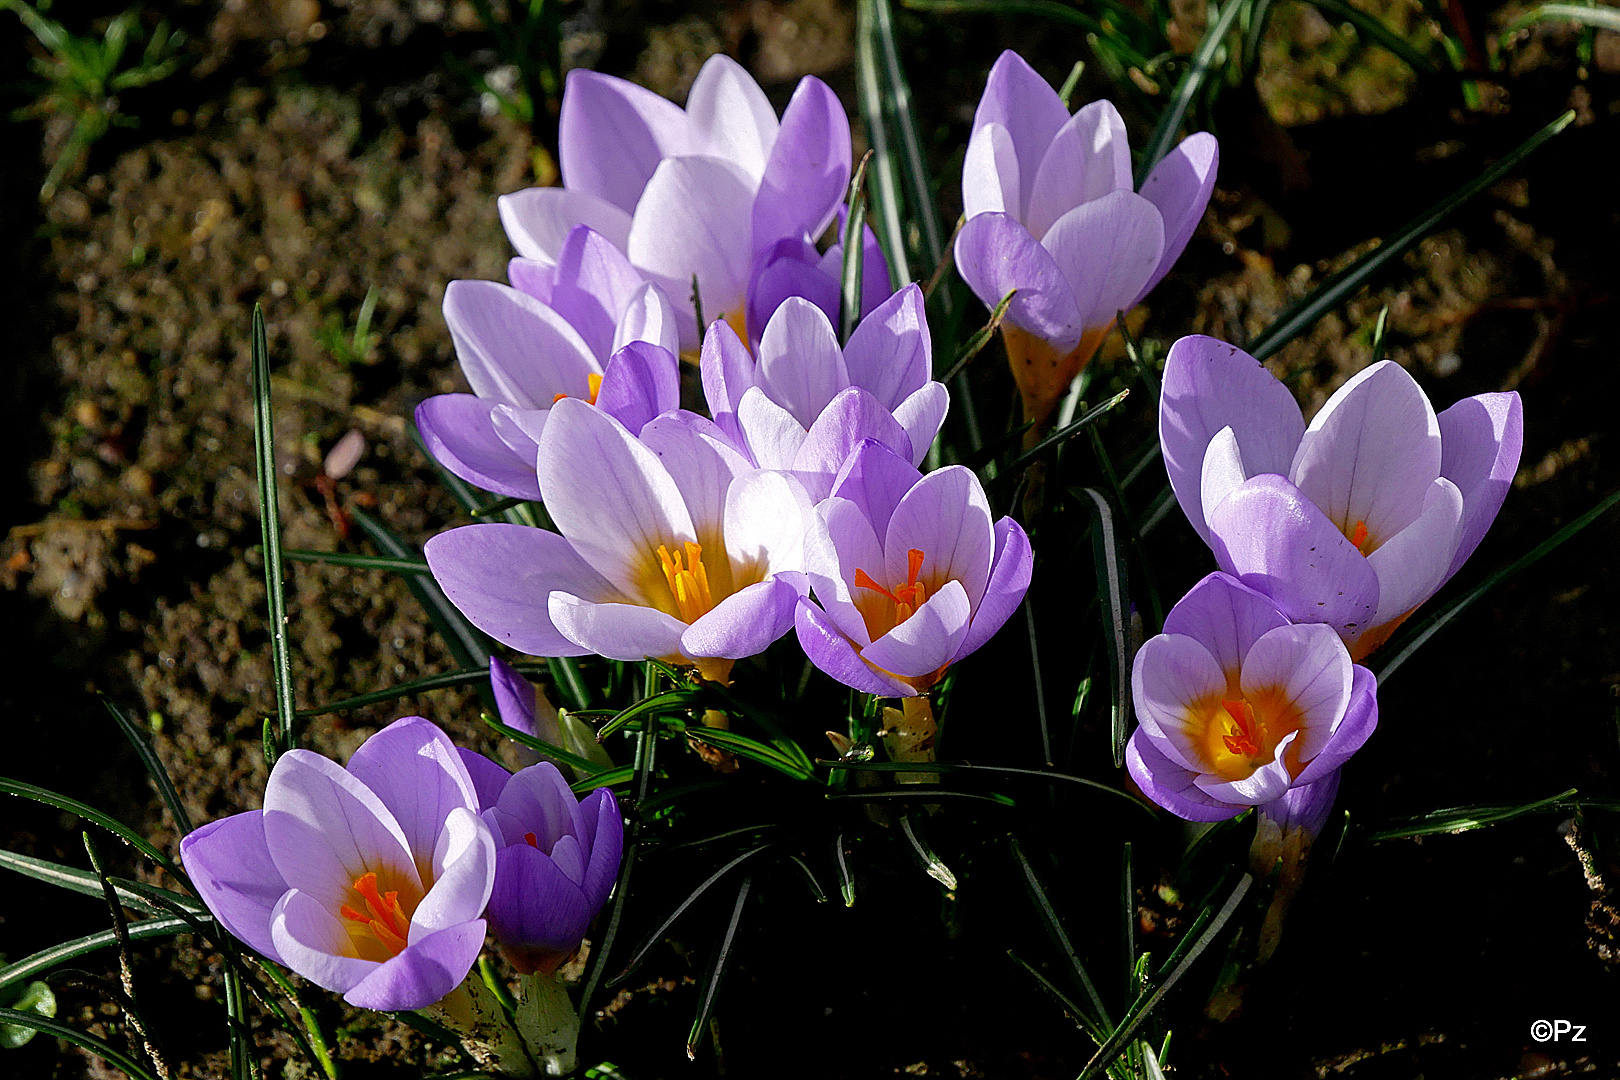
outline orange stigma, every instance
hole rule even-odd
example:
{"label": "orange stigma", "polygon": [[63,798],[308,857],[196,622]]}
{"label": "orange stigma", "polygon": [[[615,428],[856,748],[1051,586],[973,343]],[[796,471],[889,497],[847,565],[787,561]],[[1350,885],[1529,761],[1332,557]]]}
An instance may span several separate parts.
{"label": "orange stigma", "polygon": [[398,901],[398,892],[390,890],[384,894],[379,894],[377,873],[367,872],[354,881],[353,887],[367,910],[362,912],[346,904],[340,906],[340,914],[343,918],[359,925],[350,929],[351,935],[357,932],[372,937],[386,949],[390,956],[397,955],[406,947],[410,921],[403,911]]}
{"label": "orange stigma", "polygon": [[[603,380],[603,374],[592,373],[587,376],[588,395],[584,400],[591,404],[595,405]],[[571,395],[564,393],[557,393],[553,399],[553,404]]]}
{"label": "orange stigma", "polygon": [[714,604],[710,591],[706,569],[702,561],[702,547],[695,542],[685,542],[680,550],[672,554],[666,546],[660,545],[656,551],[663,574],[676,608],[676,613],[681,620],[690,624],[712,609]]}
{"label": "orange stigma", "polygon": [[1222,700],[1221,705],[1229,717],[1228,732],[1222,739],[1227,750],[1234,754],[1252,757],[1259,753],[1265,737],[1256,720],[1253,709],[1245,700]]}
{"label": "orange stigma", "polygon": [[525,833],[523,838],[525,842],[530,846],[538,849],[537,835],[532,832]]}
{"label": "orange stigma", "polygon": [[1348,538],[1354,547],[1365,556],[1371,555],[1371,547],[1368,528],[1364,520],[1356,521]]}
{"label": "orange stigma", "polygon": [[891,591],[877,582],[863,570],[856,569],[854,583],[856,587],[876,592],[892,601],[896,606],[895,626],[907,620],[926,600],[926,586],[917,581],[926,555],[921,549],[908,549],[908,576],[905,584],[897,586]]}

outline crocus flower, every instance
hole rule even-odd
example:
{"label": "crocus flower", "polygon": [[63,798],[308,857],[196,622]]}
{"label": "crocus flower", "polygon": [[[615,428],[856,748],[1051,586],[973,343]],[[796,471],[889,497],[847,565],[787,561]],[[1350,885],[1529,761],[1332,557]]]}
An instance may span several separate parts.
{"label": "crocus flower", "polygon": [[1138,191],[1133,190],[1131,158],[1124,123],[1110,101],[1094,101],[1070,116],[1055,90],[1017,54],[1007,50],[993,66],[975,115],[963,169],[964,225],[955,244],[955,260],[964,279],[985,305],[994,308],[1009,291],[1017,290],[1001,328],[1028,420],[1043,422],[1108,332],[1118,312],[1133,307],[1162,279],[1180,255],[1202,217],[1214,183],[1218,158],[1217,140],[1206,132],[1190,135],[1157,164]]}
{"label": "crocus flower", "polygon": [[562,397],[582,398],[597,405],[637,432],[652,417],[679,405],[678,336],[673,308],[658,287],[645,281],[611,242],[584,225],[569,231],[554,265],[540,266],[513,259],[511,275],[516,288],[481,280],[453,280],[446,289],[444,311],[463,373],[475,393],[438,395],[420,403],[415,416],[426,448],[441,465],[468,482],[509,497],[538,499],[535,462],[538,440],[551,406]]}
{"label": "crocus flower", "polygon": [[1186,337],[1175,343],[1166,362],[1160,416],[1160,438],[1172,487],[1189,521],[1211,547],[1221,568],[1264,592],[1295,622],[1323,622],[1335,628],[1359,661],[1381,645],[1404,619],[1459,569],[1492,523],[1511,483],[1523,445],[1522,407],[1517,393],[1483,394],[1463,400],[1437,415],[1411,376],[1393,362],[1383,361],[1361,371],[1333,394],[1308,425],[1288,390],[1258,362],[1235,347],[1208,337]]}
{"label": "crocus flower", "polygon": [[435,725],[417,716],[396,721],[367,740],[344,768],[310,751],[292,750],[279,757],[271,773],[262,810],[234,815],[201,827],[181,840],[181,858],[205,904],[226,929],[257,951],[360,1007],[384,1010],[419,1009],[438,1001],[462,982],[482,947],[486,925],[482,917],[496,877],[496,841],[481,817],[478,794],[462,754]]}
{"label": "crocus flower", "polygon": [[[746,326],[751,336],[749,348],[757,348],[759,336],[773,314],[788,297],[803,297],[818,306],[830,321],[840,317],[844,246],[839,242],[821,253],[814,244],[803,238],[787,237],[758,253],[748,297]],[[873,230],[868,225],[864,229],[860,316],[864,318],[893,294],[886,258]],[[848,209],[839,207],[839,236]]]}
{"label": "crocus flower", "polygon": [[913,464],[921,464],[949,408],[946,387],[931,378],[931,345],[920,287],[910,283],[863,318],[842,350],[827,314],[807,299],[790,296],[773,313],[760,340],[757,362],[725,323],[711,324],[700,361],[705,394],[715,424],[755,465],[794,473],[816,501],[825,496],[848,455],[866,438],[876,439]]}
{"label": "crocus flower", "polygon": [[1328,781],[1370,735],[1376,723],[1376,679],[1366,668],[1353,664],[1344,643],[1324,624],[1292,624],[1269,598],[1226,574],[1213,573],[1198,583],[1167,615],[1164,632],[1144,644],[1133,661],[1132,690],[1140,724],[1127,745],[1126,764],[1130,775],[1148,798],[1179,816],[1193,821],[1223,821],[1250,807],[1263,807],[1279,816],[1292,812],[1291,803],[1276,804],[1294,790]]}
{"label": "crocus flower", "polygon": [[687,302],[696,275],[705,318],[725,318],[740,329],[746,312],[746,297],[757,256],[782,238],[816,240],[832,220],[850,179],[851,149],[848,120],[835,94],[817,78],[803,78],[779,122],[763,92],[741,66],[721,54],[706,60],[691,88],[685,109],[627,81],[585,70],[569,72],[562,102],[559,137],[562,188],[532,188],[501,197],[500,206],[507,233],[523,257],[553,264],[570,227],[588,224],[612,241],[647,279],[658,282],[675,302],[685,347],[696,349],[699,331],[693,308]]}
{"label": "crocus flower", "polygon": [[487,910],[488,921],[505,957],[520,974],[551,973],[577,951],[589,925],[608,897],[618,872],[623,842],[623,821],[611,790],[601,787],[579,801],[558,769],[549,762],[537,763],[509,776],[483,816],[499,843],[493,887]]}
{"label": "crocus flower", "polygon": [[822,670],[855,689],[889,697],[922,694],[942,677],[947,667],[985,643],[1021,603],[1030,581],[1033,557],[1026,534],[1008,516],[993,522],[986,497],[973,471],[953,465],[925,475],[881,444],[868,440],[849,458],[833,486],[832,495],[817,505],[806,539],[806,568],[816,600],[800,603],[796,617],[797,636],[808,657]]}
{"label": "crocus flower", "polygon": [[[539,686],[530,682],[514,668],[496,656],[490,656],[491,687],[501,722],[512,728],[590,761],[600,769],[612,768],[613,763],[590,727],[573,715],[558,710]],[[543,756],[528,747],[519,745],[518,755],[526,766],[537,763]],[[587,772],[579,768],[558,764],[581,780]]]}
{"label": "crocus flower", "polygon": [[637,439],[607,413],[567,398],[554,406],[537,450],[539,481],[546,508],[560,532],[496,523],[471,525],[438,534],[424,548],[432,573],[449,598],[476,626],[520,652],[548,656],[596,654],[623,660],[658,658],[696,666],[706,677],[724,682],[733,660],[759,653],[789,629],[797,599],[806,589],[801,569],[807,497],[792,477],[753,468],[701,417],[673,412],[649,422]]}

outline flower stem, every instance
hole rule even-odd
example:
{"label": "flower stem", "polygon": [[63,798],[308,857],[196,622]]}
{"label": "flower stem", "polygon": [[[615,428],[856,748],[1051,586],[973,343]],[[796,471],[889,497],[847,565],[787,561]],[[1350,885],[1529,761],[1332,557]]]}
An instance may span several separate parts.
{"label": "flower stem", "polygon": [[577,1067],[576,1046],[580,1028],[579,1018],[566,986],[557,975],[537,972],[520,979],[515,1021],[533,1061],[538,1064],[539,1074],[548,1077],[569,1076]]}
{"label": "flower stem", "polygon": [[[508,1020],[497,997],[475,970],[463,983],[438,1003],[420,1011],[455,1032],[461,1039],[466,1050],[482,1068],[519,1080],[528,1080],[541,1074],[523,1039]],[[558,1072],[545,1075],[564,1075]]]}

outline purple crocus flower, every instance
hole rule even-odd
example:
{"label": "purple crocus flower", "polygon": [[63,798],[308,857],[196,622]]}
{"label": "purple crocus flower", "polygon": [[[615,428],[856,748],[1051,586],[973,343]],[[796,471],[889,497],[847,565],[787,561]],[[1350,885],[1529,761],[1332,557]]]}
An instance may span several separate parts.
{"label": "purple crocus flower", "polygon": [[923,475],[910,462],[873,440],[861,445],[841,469],[830,497],[818,504],[805,541],[806,568],[817,602],[802,601],[796,615],[797,636],[808,657],[822,670],[855,689],[886,696],[914,696],[925,692],[942,677],[947,667],[985,643],[1018,607],[1030,583],[1033,555],[1022,527],[1007,516],[993,522],[986,497],[973,471],[954,465]]}
{"label": "purple crocus flower", "polygon": [[1168,613],[1164,632],[1143,644],[1133,663],[1132,690],[1140,725],[1127,744],[1127,771],[1148,798],[1177,815],[1193,821],[1225,820],[1254,805],[1279,818],[1321,806],[1318,800],[1299,806],[1285,800],[1296,790],[1308,787],[1330,799],[1338,768],[1366,741],[1376,724],[1376,679],[1369,670],[1353,663],[1343,642],[1325,624],[1292,624],[1267,596],[1222,573],[1213,573],[1201,581]]}
{"label": "purple crocus flower", "polygon": [[758,85],[737,62],[719,54],[706,61],[693,84],[684,109],[630,82],[582,69],[569,72],[562,104],[559,135],[562,188],[532,188],[501,197],[502,220],[521,255],[545,264],[555,262],[569,228],[588,223],[614,243],[647,279],[658,282],[676,302],[684,346],[698,347],[698,325],[687,300],[696,275],[706,318],[724,318],[743,331],[747,293],[758,256],[782,238],[816,240],[834,218],[850,178],[851,150],[848,120],[836,95],[816,77],[802,79],[780,121]]}
{"label": "purple crocus flower", "polygon": [[1380,646],[1408,615],[1454,574],[1477,546],[1499,510],[1516,470],[1523,439],[1522,405],[1516,392],[1468,397],[1438,415],[1406,370],[1387,360],[1366,368],[1335,392],[1307,426],[1288,389],[1244,351],[1209,337],[1185,337],[1172,346],[1166,365],[1160,415],[1161,444],[1173,489],[1189,521],[1211,547],[1221,568],[1266,593],[1291,620],[1327,623],[1340,634],[1358,661]]}
{"label": "purple crocus flower", "polygon": [[994,64],[976,112],[963,168],[964,225],[955,244],[955,260],[963,278],[986,305],[993,308],[1009,291],[1018,290],[1003,323],[1003,336],[1029,419],[1043,422],[1106,335],[1118,312],[1133,307],[1167,274],[1199,223],[1212,191],[1218,160],[1217,140],[1206,132],[1188,136],[1155,167],[1138,192],[1133,189],[1130,153],[1124,123],[1110,101],[1091,102],[1071,116],[1055,90],[1015,53],[1007,50]]}
{"label": "purple crocus flower", "polygon": [[400,719],[366,740],[344,768],[310,751],[292,750],[278,758],[268,782],[263,809],[224,818],[197,829],[181,841],[181,858],[203,901],[226,929],[257,951],[359,1007],[383,1010],[419,1009],[437,1002],[460,984],[482,948],[486,924],[482,917],[496,877],[496,841],[481,817],[478,792],[461,753],[434,724],[418,716]]}
{"label": "purple crocus flower", "polygon": [[[748,342],[751,349],[758,347],[760,335],[774,313],[788,297],[802,297],[814,303],[832,321],[840,317],[844,246],[836,243],[822,253],[807,239],[787,236],[758,253],[748,297],[746,328],[753,339]],[[864,227],[861,314],[863,319],[893,294],[886,258],[872,228]],[[841,236],[847,207],[839,207],[838,231]]]}
{"label": "purple crocus flower", "polygon": [[[569,713],[560,711],[550,702],[543,690],[497,656],[490,657],[490,681],[500,720],[508,726],[587,760],[604,770],[612,767],[613,763],[589,726]],[[524,765],[536,764],[543,757],[535,751],[520,745],[516,750]],[[587,773],[584,769],[558,765],[582,780]]]}
{"label": "purple crocus flower", "polygon": [[476,524],[438,534],[425,545],[430,569],[453,603],[478,627],[518,651],[547,657],[594,653],[620,660],[655,658],[695,665],[705,677],[724,682],[734,660],[759,653],[790,627],[796,602],[807,588],[801,569],[808,498],[791,476],[752,468],[707,420],[689,413],[671,412],[646,424],[638,440],[606,412],[568,398],[553,407],[538,449],[539,483],[546,507],[560,532],[505,524]]}
{"label": "purple crocus flower", "polygon": [[421,402],[415,414],[427,450],[442,465],[460,478],[501,495],[538,499],[535,463],[538,439],[552,404],[562,397],[582,398],[599,406],[636,431],[652,417],[679,405],[678,336],[673,308],[658,287],[645,281],[611,242],[582,225],[568,232],[555,264],[542,267],[514,259],[510,273],[516,288],[481,280],[453,280],[446,289],[444,311],[463,373],[475,393],[438,395]]}
{"label": "purple crocus flower", "polygon": [[949,408],[945,385],[931,379],[931,344],[920,287],[910,283],[863,318],[842,350],[826,313],[801,296],[784,299],[764,328],[756,361],[726,324],[711,324],[700,361],[705,395],[716,425],[755,465],[794,473],[815,500],[825,497],[846,457],[865,439],[876,439],[913,464],[921,464]]}

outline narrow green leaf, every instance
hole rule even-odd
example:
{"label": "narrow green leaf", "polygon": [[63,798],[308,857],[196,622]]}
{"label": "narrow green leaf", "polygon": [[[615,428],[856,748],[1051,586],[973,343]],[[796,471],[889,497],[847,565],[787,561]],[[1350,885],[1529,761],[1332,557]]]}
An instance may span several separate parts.
{"label": "narrow green leaf", "polygon": [[[414,574],[406,578],[407,584],[422,606],[459,665],[464,668],[482,668],[487,670],[493,644],[488,637],[471,624],[449,600],[435,580],[428,574]],[[351,515],[372,542],[385,556],[396,559],[412,559],[417,556],[397,536],[380,521],[358,510],[351,510]]]}
{"label": "narrow green leaf", "polygon": [[1401,59],[1416,73],[1423,76],[1434,76],[1439,70],[1426,55],[1376,17],[1343,0],[1309,0],[1312,4],[1332,20],[1350,23],[1365,38],[1375,43]]}
{"label": "narrow green leaf", "polygon": [[570,752],[558,746],[512,727],[496,719],[487,712],[480,715],[483,722],[506,737],[560,764],[565,764],[580,771],[588,777],[601,771],[600,764]]}
{"label": "narrow green leaf", "polygon": [[1573,803],[1578,789],[1572,788],[1555,795],[1530,803],[1448,808],[1402,820],[1368,834],[1368,843],[1446,833],[1460,833],[1544,811],[1567,811],[1579,803]]}
{"label": "narrow green leaf", "polygon": [[[644,818],[639,811],[634,815],[623,846],[623,855],[608,914],[595,961],[592,965],[579,999],[580,1015],[590,1015],[588,1011],[596,990],[600,985],[621,923],[634,869],[638,860]],[[656,766],[657,739],[649,732],[638,733],[634,768],[638,804],[646,798]]]}
{"label": "narrow green leaf", "polygon": [[1015,475],[1025,466],[1054,446],[1078,434],[1102,416],[1122,403],[1132,392],[1127,388],[1088,411],[1069,424],[1065,425],[1042,440],[1029,450],[1010,461],[1001,475]]}
{"label": "narrow green leaf", "polygon": [[262,307],[255,302],[251,325],[251,385],[254,407],[256,468],[260,499],[261,538],[267,596],[267,614],[271,637],[271,654],[276,703],[278,750],[291,750],[296,744],[294,725],[295,707],[292,684],[279,519],[279,508],[267,337]]}
{"label": "narrow green leaf", "polygon": [[927,840],[922,827],[910,813],[902,813],[899,817],[902,833],[925,872],[945,889],[950,892],[958,887],[958,881],[953,871],[935,854]]}
{"label": "narrow green leaf", "polygon": [[741,853],[720,866],[684,897],[653,931],[646,935],[633,952],[631,958],[623,969],[606,983],[609,988],[618,984],[631,975],[652,949],[663,940],[666,934],[698,899],[733,870],[771,848],[771,844],[761,844]]}
{"label": "narrow green leaf", "polygon": [[614,787],[631,782],[635,777],[635,768],[631,765],[623,765],[600,771],[584,777],[571,785],[571,790],[578,794],[585,794],[600,787]]}
{"label": "narrow green leaf", "polygon": [[1372,364],[1376,364],[1384,358],[1386,342],[1386,335],[1389,306],[1386,304],[1381,307],[1373,327],[1370,351],[1370,360]]}
{"label": "narrow green leaf", "polygon": [[743,877],[728,922],[709,969],[698,988],[699,1000],[697,1012],[687,1038],[686,1050],[689,1060],[695,1060],[697,1050],[707,1029],[718,995],[720,987],[732,956],[736,935],[752,886],[752,875]]}
{"label": "narrow green leaf", "polygon": [[823,797],[829,801],[881,802],[890,801],[920,801],[926,803],[954,800],[985,802],[1008,808],[1018,805],[1010,797],[997,793],[983,793],[946,789],[930,785],[923,786],[908,785],[904,788],[886,789],[871,789],[843,792],[827,792]]}
{"label": "narrow green leaf", "polygon": [[1138,188],[1176,143],[1182,123],[1190,106],[1202,90],[1214,67],[1214,62],[1238,16],[1248,8],[1245,4],[1229,0],[1209,27],[1190,58],[1190,64],[1178,82],[1145,148],[1136,174]]}
{"label": "narrow green leaf", "polygon": [[641,700],[622,710],[598,730],[598,739],[602,740],[634,721],[646,716],[690,711],[700,705],[705,696],[702,691],[686,690],[670,690]]}
{"label": "narrow green leaf", "polygon": [[29,1028],[69,1041],[99,1057],[111,1065],[126,1072],[133,1080],[159,1080],[156,1076],[133,1058],[102,1040],[60,1021],[33,1013],[0,1007],[0,1024]]}
{"label": "narrow green leaf", "polygon": [[194,828],[174,786],[166,768],[140,728],[106,694],[99,694],[100,699],[140,758],[182,835],[190,833]]}
{"label": "narrow green leaf", "polygon": [[[894,35],[892,9],[889,0],[871,0],[869,31],[878,66],[882,92],[878,98],[894,128],[912,221],[919,231],[923,258],[929,266],[939,265],[945,257],[943,232],[937,213],[934,189],[915,124],[909,84],[899,57]],[[949,289],[940,293],[941,310],[949,316],[951,308]]]}
{"label": "narrow green leaf", "polygon": [[189,884],[189,880],[182,870],[163,853],[134,830],[104,813],[78,801],[48,790],[8,778],[0,777],[0,793],[18,796],[71,813],[115,835],[170,873],[176,881]]}
{"label": "narrow green leaf", "polygon": [[1016,839],[1009,837],[1010,849],[1019,868],[1025,889],[1035,906],[1043,926],[1069,967],[1076,984],[1082,989],[1091,1005],[1091,1012],[1074,1007],[1076,1018],[1091,1028],[1112,1028],[1112,1022],[1109,1012],[1069,937],[1044,885]]}
{"label": "narrow green leaf", "polygon": [[564,703],[571,711],[577,713],[590,708],[591,695],[578,668],[577,661],[571,657],[547,658],[547,664],[554,683],[560,692],[566,699]]}
{"label": "narrow green leaf", "polygon": [[1085,1010],[1072,999],[1067,993],[1032,964],[1010,950],[1006,955],[1015,963],[1023,968],[1040,983],[1042,987],[1056,999],[1064,1010],[1081,1026],[1099,1047],[1106,1039],[1105,1031],[1095,1025]]}
{"label": "narrow green leaf", "polygon": [[855,60],[858,103],[862,121],[873,156],[869,167],[871,196],[875,213],[874,228],[889,265],[891,285],[897,289],[912,279],[903,220],[904,200],[900,191],[890,129],[892,125],[882,74],[877,24],[879,0],[856,0]]}
{"label": "narrow green leaf", "polygon": [[1118,36],[1093,18],[1077,8],[1052,0],[903,0],[903,6],[910,10],[927,13],[1006,17],[1031,16],[1048,19],[1075,27],[1086,33],[1106,37]]}
{"label": "narrow green leaf", "polygon": [[[117,945],[117,938],[113,930],[106,930],[56,945],[0,968],[0,990],[24,982],[89,953]],[[176,917],[162,917],[135,922],[128,926],[129,936],[133,940],[172,936],[192,931],[186,920]]]}
{"label": "narrow green leaf", "polygon": [[847,343],[860,319],[863,292],[862,287],[864,256],[864,225],[867,211],[864,184],[867,165],[873,155],[870,149],[856,167],[847,192],[848,211],[842,238],[843,251],[840,298],[840,343]]}
{"label": "narrow green leaf", "polygon": [[[0,867],[14,871],[28,877],[84,895],[101,896],[102,890],[99,881],[94,873],[62,864],[0,849]],[[181,905],[201,916],[207,916],[207,910],[201,903],[185,895],[141,882],[112,876],[110,881],[114,884],[120,903],[144,914],[156,913],[159,909],[153,902],[159,899]]]}
{"label": "narrow green leaf", "polygon": [[230,1067],[232,1080],[250,1080],[258,1074],[256,1053],[246,1015],[246,1001],[243,982],[239,970],[234,966],[227,966],[224,975]]}
{"label": "narrow green leaf", "polygon": [[1006,312],[1018,290],[1014,289],[1003,296],[992,311],[988,322],[973,335],[961,349],[952,365],[939,381],[948,385],[954,381],[964,370],[969,362],[986,346],[1000,327]]}
{"label": "narrow green leaf", "polygon": [[828,902],[828,895],[804,858],[796,854],[788,854],[787,859],[800,873],[817,904],[824,904]]}
{"label": "narrow green leaf", "polygon": [[407,558],[397,558],[360,554],[329,552],[289,548],[282,551],[284,559],[294,562],[326,564],[361,569],[373,569],[408,574],[429,574],[430,569],[425,559]]}
{"label": "narrow green leaf", "polygon": [[1072,784],[1120,800],[1155,821],[1159,815],[1152,807],[1126,792],[1101,782],[1050,770],[957,763],[924,762],[908,763],[823,760],[819,764],[835,770],[878,772],[920,772],[970,776],[976,774],[1013,778],[1025,778],[1051,783]]}
{"label": "narrow green leaf", "polygon": [[1253,357],[1261,361],[1277,352],[1325,314],[1360,289],[1378,272],[1431,232],[1452,213],[1478,194],[1493,186],[1542,145],[1565,129],[1575,118],[1575,111],[1565,113],[1488,168],[1477,177],[1394,232],[1388,240],[1349,266],[1331,276],[1309,294],[1292,303],[1263,331],[1252,341],[1248,350]]}
{"label": "narrow green leaf", "polygon": [[1123,539],[1115,524],[1113,511],[1105,497],[1090,487],[1081,490],[1092,502],[1093,518],[1092,538],[1098,588],[1104,607],[1104,640],[1110,662],[1110,683],[1112,694],[1110,744],[1115,767],[1123,766],[1124,750],[1132,709],[1130,672],[1132,660],[1129,595]]}
{"label": "narrow green leaf", "polygon": [[345,711],[434,690],[488,682],[489,672],[487,667],[455,670],[421,678],[357,696],[302,710],[297,714],[301,719]]}
{"label": "narrow green leaf", "polygon": [[715,746],[738,756],[752,760],[798,780],[810,780],[813,776],[813,772],[802,767],[787,755],[764,743],[728,730],[697,725],[686,727],[683,733],[687,737]]}
{"label": "narrow green leaf", "polygon": [[1539,21],[1550,20],[1567,20],[1583,26],[1612,31],[1620,33],[1620,11],[1612,7],[1557,3],[1547,3],[1524,12],[1507,24],[1500,33],[1503,40]]}

